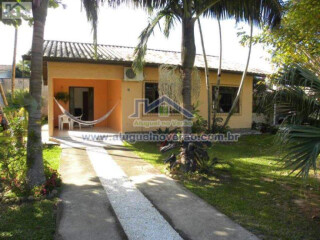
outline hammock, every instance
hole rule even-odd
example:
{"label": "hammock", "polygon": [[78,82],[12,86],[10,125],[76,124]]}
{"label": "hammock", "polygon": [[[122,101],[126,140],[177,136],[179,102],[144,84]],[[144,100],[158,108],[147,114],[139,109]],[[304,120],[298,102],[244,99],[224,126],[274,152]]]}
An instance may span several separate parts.
{"label": "hammock", "polygon": [[68,116],[71,119],[75,122],[76,122],[82,125],[95,125],[102,122],[108,118],[119,103],[119,102],[115,104],[115,106],[108,112],[103,116],[100,118],[96,120],[90,121],[85,121],[81,120],[78,118],[69,113],[68,111],[63,108],[61,104],[54,98],[55,101],[58,106],[64,115]]}

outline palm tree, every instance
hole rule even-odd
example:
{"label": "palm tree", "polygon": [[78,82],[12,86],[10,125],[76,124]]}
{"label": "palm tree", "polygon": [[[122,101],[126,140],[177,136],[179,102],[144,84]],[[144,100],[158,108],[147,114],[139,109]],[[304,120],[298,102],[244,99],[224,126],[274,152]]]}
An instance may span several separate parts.
{"label": "palm tree", "polygon": [[316,170],[317,166],[318,156],[320,152],[320,102],[319,98],[320,94],[320,78],[313,72],[300,65],[294,65],[292,66],[286,66],[275,75],[273,79],[273,85],[276,89],[271,88],[265,92],[262,105],[268,109],[272,109],[275,103],[278,107],[278,113],[286,117],[279,130],[279,135],[280,139],[277,143],[283,147],[287,152],[283,159],[286,166],[292,168],[292,171],[296,171],[299,176],[308,176],[310,169]]}
{"label": "palm tree", "polygon": [[200,36],[202,49],[205,66],[205,76],[207,92],[207,96],[208,112],[208,116],[207,121],[208,131],[210,131],[211,127],[210,128],[211,122],[211,99],[210,88],[209,75],[209,71],[207,59],[204,43],[204,41],[201,24],[200,19],[199,17],[198,22],[198,24]]}
{"label": "palm tree", "polygon": [[[194,26],[195,22],[202,15],[210,17],[217,16],[221,19],[233,17],[238,21],[242,20],[247,21],[251,20],[258,24],[262,22],[268,24],[272,27],[279,23],[281,18],[281,0],[244,0],[234,1],[230,0],[174,1],[164,0],[156,1],[142,0],[137,3],[143,7],[153,10],[157,10],[157,13],[146,28],[141,32],[139,43],[135,51],[135,58],[133,66],[135,69],[140,70],[143,68],[144,57],[146,53],[148,40],[155,28],[164,17],[165,22],[164,33],[168,37],[175,22],[178,21],[182,24],[181,63],[182,81],[183,82],[182,97],[183,107],[192,112],[191,93],[191,85],[192,73],[194,65],[196,52],[194,33]],[[189,167],[191,160],[190,158],[191,154],[189,150],[188,144],[183,144],[181,162],[187,172]],[[191,126],[183,126],[182,130],[184,134],[191,134]]]}
{"label": "palm tree", "polygon": [[246,64],[244,72],[243,72],[239,87],[237,93],[230,110],[224,123],[223,127],[225,127],[227,126],[230,119],[233,114],[239,100],[244,84],[250,60],[252,47],[252,41],[253,27],[253,23],[251,20],[250,23],[251,21],[250,26],[251,24],[250,31],[250,35],[248,55]]}
{"label": "palm tree", "polygon": [[12,70],[12,78],[11,95],[13,99],[14,97],[15,84],[16,68],[16,57],[17,47],[18,31],[18,27],[16,24],[15,29],[14,47],[13,57]]}
{"label": "palm tree", "polygon": [[[234,17],[238,21],[242,20],[247,21],[251,18],[255,23],[259,23],[263,22],[273,27],[280,22],[281,16],[281,0],[245,0],[235,1],[229,0],[175,1],[164,0],[156,1],[143,0],[141,1],[135,1],[141,6],[152,10],[154,9],[158,11],[156,15],[149,24],[142,32],[140,36],[140,41],[136,49],[135,54],[136,58],[133,65],[137,69],[142,69],[145,54],[147,50],[147,46],[148,40],[154,29],[159,23],[161,19],[165,19],[164,35],[168,36],[175,22],[178,21],[182,23],[181,65],[183,88],[182,92],[183,98],[183,107],[192,112],[191,97],[191,76],[194,65],[196,51],[194,33],[194,25],[196,20],[202,15],[209,17],[218,16],[221,18],[227,18]],[[183,126],[183,133],[187,134],[191,133],[191,127]]]}
{"label": "palm tree", "polygon": [[221,25],[219,17],[217,18],[219,33],[219,65],[217,73],[217,82],[215,87],[214,88],[214,92],[213,111],[213,126],[216,126],[216,118],[218,110],[219,100],[219,93],[221,78],[222,60],[222,34]]}
{"label": "palm tree", "polygon": [[[42,86],[43,64],[43,53],[44,31],[48,6],[57,7],[60,1],[42,0],[33,0],[32,4],[33,18],[33,34],[31,56],[31,66],[30,89],[30,95],[32,99],[32,103],[28,108],[29,117],[28,126],[27,156],[27,182],[30,188],[31,187],[42,184],[45,180],[42,149],[41,128],[41,98]],[[96,27],[97,21],[97,13],[96,11],[99,5],[99,1],[93,0],[83,0],[84,6],[87,11],[88,20],[92,21]],[[93,38],[97,40],[96,30]],[[95,11],[90,11],[87,9],[95,9]]]}
{"label": "palm tree", "polygon": [[30,94],[33,100],[33,104],[28,109],[29,114],[28,129],[27,154],[27,182],[30,187],[42,184],[45,180],[42,150],[41,127],[41,99],[42,85],[43,63],[43,53],[44,31],[49,0],[34,0],[32,5],[33,17],[33,34],[31,54],[31,66],[30,89]]}

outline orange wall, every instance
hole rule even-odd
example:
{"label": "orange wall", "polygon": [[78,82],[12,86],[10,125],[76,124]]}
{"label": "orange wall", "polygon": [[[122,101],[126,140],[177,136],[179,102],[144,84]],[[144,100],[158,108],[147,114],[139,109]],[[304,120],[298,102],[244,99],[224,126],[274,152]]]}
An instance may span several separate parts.
{"label": "orange wall", "polygon": [[[98,119],[107,113],[112,107],[120,98],[121,81],[96,80],[78,79],[53,79],[54,91],[54,95],[58,92],[69,92],[69,87],[94,87],[94,119]],[[115,123],[117,119],[121,119],[121,104],[119,104],[117,108],[111,115],[110,117],[101,123],[100,123],[95,126],[106,127]],[[58,125],[58,116],[62,113],[55,103],[54,106],[54,124],[56,128]],[[114,125],[121,131],[121,121],[117,121],[120,122]],[[69,103],[66,104],[62,103],[65,109],[69,110]],[[110,123],[107,122],[110,121]]]}
{"label": "orange wall", "polygon": [[122,125],[121,96],[121,90],[122,86],[121,81],[106,81],[108,82],[107,95],[107,105],[108,111],[112,109],[116,104],[118,104],[108,119],[107,126],[119,132],[123,131],[122,130]]}

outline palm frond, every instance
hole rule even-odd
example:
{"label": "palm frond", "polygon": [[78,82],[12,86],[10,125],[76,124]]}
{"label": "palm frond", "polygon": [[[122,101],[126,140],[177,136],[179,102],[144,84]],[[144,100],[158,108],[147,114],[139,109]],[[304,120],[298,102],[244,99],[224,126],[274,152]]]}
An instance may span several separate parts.
{"label": "palm frond", "polygon": [[274,76],[273,77],[272,83],[276,88],[269,87],[266,91],[260,92],[259,101],[256,103],[260,109],[264,109],[270,112],[273,112],[274,104],[276,104],[277,114],[287,116],[287,122],[294,124],[308,123],[314,125],[320,126],[320,104],[319,100],[320,92],[320,80],[311,72],[298,66],[292,67],[285,67]]}
{"label": "palm frond", "polygon": [[170,14],[170,13],[166,15],[165,18],[164,30],[163,31],[164,35],[168,38],[170,34],[171,29],[173,28],[177,20],[178,21],[179,21],[179,17],[178,19],[174,14]]}
{"label": "palm frond", "polygon": [[98,18],[98,14],[100,5],[105,1],[103,0],[82,0],[82,5],[84,8],[85,9],[88,21],[90,21],[92,26],[93,36],[94,47],[95,51],[95,55],[97,55],[97,36]]}
{"label": "palm frond", "polygon": [[148,9],[155,10],[163,9],[169,6],[169,5],[174,6],[174,5],[178,5],[180,1],[164,0],[132,0],[133,3],[140,7],[143,7]]}
{"label": "palm frond", "polygon": [[312,170],[316,171],[318,158],[320,151],[320,128],[311,126],[295,125],[286,125],[288,126],[281,127],[279,133],[280,142],[285,148],[288,152],[283,158],[286,167],[290,167],[293,173],[297,171],[297,175],[307,177],[311,169]]}
{"label": "palm frond", "polygon": [[296,64],[297,65],[285,66],[284,66],[277,74],[273,76],[273,81],[276,85],[289,86],[302,87],[306,89],[311,93],[316,92],[320,93],[320,78],[313,73],[312,71],[308,70],[308,69]]}
{"label": "palm frond", "polygon": [[[135,58],[132,65],[134,70],[137,71],[141,71],[143,68],[144,63],[144,59],[147,49],[147,45],[149,38],[153,33],[155,28],[163,17],[167,17],[171,15],[171,12],[165,9],[163,10],[158,12],[155,17],[151,20],[147,27],[142,31],[139,37],[139,42],[135,49],[134,54]],[[169,32],[169,27],[168,30]]]}
{"label": "palm frond", "polygon": [[[204,12],[204,16],[217,17],[221,19],[235,18],[237,22],[242,21],[249,22],[251,18],[255,24],[258,25],[265,24],[273,28],[279,24],[281,20],[283,10],[282,9],[283,4],[282,0],[236,0],[238,1],[230,0],[220,0],[210,8]],[[196,9],[198,13],[202,7],[207,5],[216,0],[203,0],[201,6],[199,3],[200,9]]]}
{"label": "palm frond", "polygon": [[320,94],[320,80],[310,71],[299,66],[293,66],[289,67],[285,67],[274,77],[273,82],[278,88],[275,92],[274,97],[275,102],[280,106],[280,110],[295,112],[295,120],[301,123],[305,121],[310,123],[310,121],[319,122],[320,106],[319,98]]}

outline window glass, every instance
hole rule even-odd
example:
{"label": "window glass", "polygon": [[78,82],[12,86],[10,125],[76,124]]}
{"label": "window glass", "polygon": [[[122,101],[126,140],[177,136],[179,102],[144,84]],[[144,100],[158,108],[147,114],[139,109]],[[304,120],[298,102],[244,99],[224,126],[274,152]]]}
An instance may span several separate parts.
{"label": "window glass", "polygon": [[[158,99],[159,97],[158,87],[158,83],[145,83],[145,98],[148,99],[149,99],[149,104]],[[159,106],[148,113],[159,113],[163,116],[168,116],[170,112],[171,113],[177,113],[179,112],[174,109],[170,108],[167,104],[162,104],[159,109]]]}
{"label": "window glass", "polygon": [[[223,87],[223,86],[219,88],[219,98],[218,113],[228,113],[230,110],[232,106],[234,100],[237,94],[238,88],[236,87]],[[239,100],[234,111],[235,113],[239,113]],[[212,97],[214,101],[214,92],[215,88],[213,85],[212,90]]]}
{"label": "window glass", "polygon": [[[149,99],[149,104],[153,102],[154,101],[159,98],[158,87],[158,83],[145,83],[145,98],[148,99]],[[149,112],[150,113],[158,113],[159,110],[158,107]]]}

